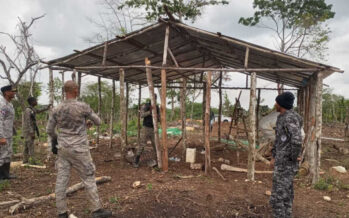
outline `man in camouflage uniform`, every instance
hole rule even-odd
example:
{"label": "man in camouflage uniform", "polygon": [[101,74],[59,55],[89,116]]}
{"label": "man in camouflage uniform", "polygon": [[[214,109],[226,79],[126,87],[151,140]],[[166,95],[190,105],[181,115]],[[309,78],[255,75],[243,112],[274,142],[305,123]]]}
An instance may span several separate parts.
{"label": "man in camouflage uniform", "polygon": [[51,105],[50,105],[43,109],[39,110],[34,107],[37,105],[37,101],[35,97],[29,97],[27,100],[29,105],[26,109],[24,113],[23,138],[24,136],[25,143],[23,155],[23,163],[28,163],[29,159],[29,158],[33,158],[34,154],[34,147],[35,135],[36,133],[39,138],[39,132],[36,121],[36,114],[39,113],[43,112],[48,110]]}
{"label": "man in camouflage uniform", "polygon": [[276,137],[274,146],[272,150],[272,154],[273,158],[270,165],[274,165],[272,193],[270,203],[273,209],[273,215],[277,218],[286,218],[292,217],[292,208],[294,196],[293,185],[293,180],[298,170],[298,159],[301,151],[302,143],[301,128],[303,124],[301,116],[292,110],[294,101],[294,95],[290,91],[277,96],[275,107],[280,114],[277,119],[276,126]]}
{"label": "man in camouflage uniform", "polygon": [[[133,165],[136,169],[137,168],[139,167],[140,157],[148,141],[150,140],[153,148],[153,157],[155,161],[156,162],[157,162],[157,158],[154,135],[154,129],[152,113],[152,107],[150,102],[147,102],[147,103],[143,105],[141,109],[140,114],[143,119],[143,127],[141,131],[141,135],[140,142],[136,150],[136,156]],[[156,106],[158,118],[158,122],[160,119],[160,113],[159,108],[160,107]],[[155,99],[157,99],[157,97],[155,94]]]}
{"label": "man in camouflage uniform", "polygon": [[[77,101],[76,98],[78,95],[78,85],[72,81],[67,81],[64,85],[64,90],[66,94],[66,100],[52,110],[47,127],[47,132],[53,139],[57,139],[58,143],[57,147],[58,151],[56,163],[57,174],[55,195],[56,193],[56,204],[59,216],[60,217],[68,217],[66,198],[66,190],[69,182],[71,169],[72,167],[76,170],[83,182],[88,195],[89,200],[92,205],[92,217],[109,217],[112,215],[111,211],[103,210],[98,194],[95,179],[95,166],[92,160],[88,144],[87,131],[87,126],[92,125],[91,121],[96,125],[100,125],[101,121],[100,119],[87,104]],[[55,131],[56,127],[58,132],[58,137]]]}
{"label": "man in camouflage uniform", "polygon": [[3,180],[15,178],[15,177],[10,175],[10,167],[11,157],[13,152],[12,147],[12,139],[14,131],[14,127],[13,125],[15,116],[15,112],[11,100],[15,97],[16,89],[10,85],[9,86],[5,86],[1,88],[2,96],[0,96],[0,181]]}

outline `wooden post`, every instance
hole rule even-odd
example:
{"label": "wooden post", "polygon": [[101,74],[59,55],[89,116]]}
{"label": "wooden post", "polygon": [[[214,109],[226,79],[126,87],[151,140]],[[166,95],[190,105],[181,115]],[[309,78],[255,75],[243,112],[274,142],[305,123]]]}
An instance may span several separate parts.
{"label": "wooden post", "polygon": [[186,146],[186,93],[187,79],[183,77],[182,80],[182,84],[183,88],[180,91],[180,108],[181,114],[182,132],[182,147],[183,149],[182,154],[183,160],[185,156]]}
{"label": "wooden post", "polygon": [[206,100],[207,86],[207,82],[204,82],[203,85],[203,98],[202,109],[202,113],[203,129],[203,137],[205,140],[205,118],[206,104]]}
{"label": "wooden post", "polygon": [[221,70],[220,74],[219,83],[219,107],[218,124],[218,142],[221,142],[221,125],[222,109],[222,85],[223,73]]}
{"label": "wooden post", "polygon": [[137,122],[137,140],[139,146],[140,144],[140,139],[141,123],[141,117],[140,113],[141,109],[141,84],[139,84],[138,102],[138,107]]}
{"label": "wooden post", "polygon": [[249,115],[249,126],[248,131],[249,129],[248,138],[249,143],[248,156],[248,169],[247,178],[252,181],[254,181],[255,167],[255,156],[256,136],[256,85],[256,73],[252,71],[251,76],[251,85],[250,94]]}
{"label": "wooden post", "polygon": [[315,170],[315,174],[313,177],[313,184],[314,184],[319,181],[320,177],[321,154],[322,147],[321,144],[322,124],[322,102],[323,82],[323,72],[317,72],[316,85],[316,127],[315,132],[316,136],[316,140],[315,149],[316,153],[315,154],[316,160],[315,165],[316,163]]}
{"label": "wooden post", "polygon": [[[101,106],[102,102],[101,104],[102,99],[101,94],[101,77],[98,77],[98,109],[97,113],[98,111],[98,115],[101,119],[103,123],[103,118],[101,116]],[[96,141],[96,145],[99,146],[100,140],[100,126],[97,126],[97,132]]]}
{"label": "wooden post", "polygon": [[78,72],[78,93],[79,91],[78,96],[79,100],[81,96],[81,85],[82,73],[80,72]]}
{"label": "wooden post", "polygon": [[210,113],[211,93],[211,81],[212,73],[210,70],[207,75],[206,97],[205,117],[205,174],[209,174],[208,173],[211,167],[210,150]]}
{"label": "wooden post", "polygon": [[[316,136],[315,132],[316,128],[316,96],[317,98],[316,91],[316,78],[312,77],[310,81],[309,98],[309,105],[308,126],[308,132],[310,139],[308,145],[306,145],[307,151],[307,158],[309,165],[309,172],[312,179],[312,180],[313,185],[315,181],[316,167],[316,155],[315,157],[316,149],[315,150],[316,142]],[[310,132],[309,131],[309,130],[314,130]]]}
{"label": "wooden post", "polygon": [[[158,116],[156,104],[156,100],[154,90],[154,86],[152,76],[152,72],[150,68],[146,68],[146,72],[148,85],[151,101],[152,109],[152,114],[154,129],[154,136],[156,151],[157,155],[158,167],[161,168],[162,168],[162,156],[159,137],[158,128]],[[145,64],[146,66],[150,66],[151,64],[150,60],[147,59],[149,58],[145,58]]]}
{"label": "wooden post", "polygon": [[[168,170],[168,158],[167,137],[167,133],[166,112],[166,96],[167,92],[166,88],[167,84],[166,79],[166,70],[162,69],[161,72],[161,111],[160,109],[161,117],[162,137],[162,141],[163,151],[162,156],[163,166],[162,164],[163,171],[167,172]],[[167,60],[168,45],[169,37],[169,25],[166,26],[165,38],[164,42],[163,59],[162,66],[166,66]]]}
{"label": "wooden post", "polygon": [[345,132],[344,136],[345,136],[344,138],[345,142],[349,142],[349,107],[346,107],[346,111],[345,126]]}
{"label": "wooden post", "polygon": [[256,113],[256,139],[258,142],[259,136],[259,124],[260,106],[261,94],[261,90],[259,87],[258,92],[257,104]]}
{"label": "wooden post", "polygon": [[112,148],[113,132],[113,127],[115,112],[115,80],[112,80],[112,101],[111,110],[110,127],[110,132],[109,130],[110,136],[110,140],[109,147]]}
{"label": "wooden post", "polygon": [[73,81],[76,82],[76,69],[74,69],[72,75],[71,76]]}
{"label": "wooden post", "polygon": [[[246,47],[245,56],[244,67],[245,69],[248,68],[249,54],[249,47]],[[248,75],[248,72],[246,72],[246,88],[248,88],[248,77],[249,79]]]}
{"label": "wooden post", "polygon": [[64,101],[65,97],[64,98],[65,94],[64,89],[64,85],[65,81],[63,80],[65,80],[64,75],[65,72],[63,71],[61,72],[62,76],[62,103]]}
{"label": "wooden post", "polygon": [[126,82],[126,105],[125,112],[126,110],[125,117],[125,125],[126,129],[125,133],[126,131],[125,138],[125,143],[127,146],[128,142],[128,137],[127,133],[128,129],[128,120],[129,104],[129,84],[130,83]]}
{"label": "wooden post", "polygon": [[123,68],[120,68],[119,73],[120,91],[120,112],[121,130],[120,138],[121,140],[121,151],[122,155],[125,155],[126,145],[126,110],[125,91],[125,84],[124,80],[125,76],[125,73]]}
{"label": "wooden post", "polygon": [[53,105],[54,101],[54,86],[53,71],[50,67],[49,70],[49,104]]}

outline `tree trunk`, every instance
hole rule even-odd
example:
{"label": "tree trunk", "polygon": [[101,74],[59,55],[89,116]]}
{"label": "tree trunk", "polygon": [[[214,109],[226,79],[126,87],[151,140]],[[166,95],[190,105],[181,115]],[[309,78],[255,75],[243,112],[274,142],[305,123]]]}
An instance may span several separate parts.
{"label": "tree trunk", "polygon": [[250,95],[249,116],[249,126],[248,131],[249,129],[248,139],[249,143],[248,158],[248,171],[247,176],[249,180],[254,181],[255,167],[255,159],[256,133],[256,82],[256,73],[254,72],[252,73],[251,74],[251,86]]}
{"label": "tree trunk", "polygon": [[221,128],[222,122],[221,124],[222,110],[222,82],[223,72],[220,72],[219,85],[219,107],[218,124],[218,142],[221,142]]}
{"label": "tree trunk", "polygon": [[113,132],[113,128],[115,112],[115,80],[112,80],[112,103],[110,117],[111,115],[110,120],[110,130],[109,132],[110,136],[110,140],[109,147],[112,148]]}
{"label": "tree trunk", "polygon": [[125,74],[124,70],[121,68],[120,67],[119,73],[120,91],[120,112],[121,130],[120,138],[121,140],[121,153],[123,158],[126,152],[126,109],[125,90],[125,81],[124,83]]}
{"label": "tree trunk", "polygon": [[205,174],[209,174],[208,173],[211,167],[210,150],[210,115],[211,91],[211,81],[212,73],[210,70],[207,75],[207,79],[206,96],[205,118]]}
{"label": "tree trunk", "polygon": [[[101,94],[101,78],[99,75],[98,80],[98,108],[97,113],[98,111],[98,115],[101,119],[103,123],[103,118],[101,116],[101,103],[102,105],[101,100],[102,102],[101,97],[102,99]],[[96,141],[96,145],[98,148],[100,141],[100,126],[97,126],[97,132]]]}
{"label": "tree trunk", "polygon": [[182,84],[183,88],[180,91],[181,96],[180,100],[181,108],[181,114],[182,132],[182,150],[183,148],[182,154],[183,160],[185,156],[186,146],[186,93],[187,79],[183,77],[182,80]]}

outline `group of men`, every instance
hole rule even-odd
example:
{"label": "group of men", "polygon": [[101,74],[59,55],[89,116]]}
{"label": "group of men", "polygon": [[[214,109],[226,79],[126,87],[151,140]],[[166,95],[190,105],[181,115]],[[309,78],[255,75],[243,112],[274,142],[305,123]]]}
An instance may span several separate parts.
{"label": "group of men", "polygon": [[[71,167],[77,171],[85,186],[89,200],[92,205],[92,217],[109,217],[112,215],[111,211],[103,209],[98,194],[95,179],[95,166],[92,160],[88,144],[87,129],[93,125],[91,124],[100,125],[101,121],[97,114],[87,104],[77,100],[78,92],[78,85],[73,81],[67,81],[64,85],[66,99],[51,111],[47,127],[47,133],[52,139],[52,151],[57,154],[56,165],[57,172],[56,189],[55,189],[58,217],[63,218],[68,217],[68,210],[66,202],[66,190],[70,179]],[[294,195],[293,190],[293,179],[298,169],[298,159],[300,154],[302,141],[301,131],[302,119],[296,112],[292,110],[294,101],[294,95],[288,91],[277,96],[275,107],[279,114],[276,125],[276,140],[272,151],[273,157],[271,162],[274,167],[272,192],[270,203],[273,209],[273,213],[274,217],[292,217],[292,204]],[[15,97],[16,89],[11,86],[6,86],[1,88],[2,95],[0,101],[0,180],[8,179],[12,178],[9,172],[12,152],[12,142],[14,117],[15,113],[11,101]],[[156,159],[156,151],[154,143],[154,126],[152,116],[152,106],[148,103],[143,106],[141,110],[141,116],[143,119],[142,140],[137,150],[133,165],[135,167],[139,167],[140,157],[148,140],[152,142],[155,161]],[[33,155],[33,143],[37,129],[35,121],[35,113],[42,112],[35,109],[37,103],[35,99],[29,97],[28,102],[30,106],[25,111],[25,126],[28,127],[24,134],[25,138],[25,154],[24,161],[28,161],[28,158]],[[156,109],[159,112],[158,106]]]}

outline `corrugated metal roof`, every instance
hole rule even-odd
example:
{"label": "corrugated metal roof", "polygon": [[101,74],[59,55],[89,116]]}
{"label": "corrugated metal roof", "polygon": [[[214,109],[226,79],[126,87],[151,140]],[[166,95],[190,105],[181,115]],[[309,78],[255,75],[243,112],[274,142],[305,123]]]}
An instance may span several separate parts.
{"label": "corrugated metal roof", "polygon": [[[166,25],[170,25],[169,47],[172,51],[180,67],[215,67],[219,72],[219,68],[232,68],[232,72],[237,68],[244,68],[245,53],[247,46],[249,49],[249,55],[248,68],[266,68],[270,69],[291,68],[307,68],[323,70],[327,72],[324,76],[327,76],[334,72],[343,72],[338,68],[307,60],[298,58],[276,51],[217,33],[213,33],[192,27],[181,23],[169,21],[160,21],[157,23],[149,26],[121,37],[107,41],[107,49],[106,66],[117,66],[144,65],[144,60],[146,56],[151,62],[152,66],[162,66],[163,49]],[[102,66],[103,55],[105,43],[103,43],[92,47],[55,60],[49,61],[48,65],[72,68],[91,66]],[[306,72],[258,72],[257,76],[264,79],[285,84],[290,86],[299,87],[304,86],[310,77],[316,72],[312,71]],[[140,83],[146,83],[146,78],[145,69],[137,69],[125,69],[125,80],[129,82]],[[118,69],[93,69],[85,71],[85,73],[112,79],[119,80]],[[179,73],[170,69],[167,73],[167,80],[174,80],[182,77],[182,74],[188,76],[199,72],[185,72]],[[160,69],[152,70],[154,82],[156,83],[160,82]],[[167,66],[174,66],[174,63],[168,55]]]}

